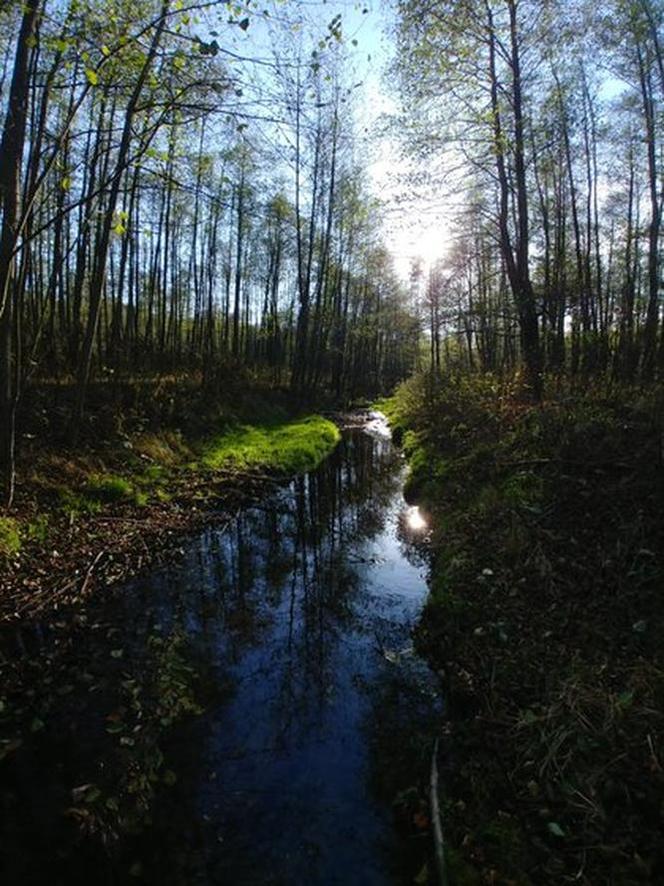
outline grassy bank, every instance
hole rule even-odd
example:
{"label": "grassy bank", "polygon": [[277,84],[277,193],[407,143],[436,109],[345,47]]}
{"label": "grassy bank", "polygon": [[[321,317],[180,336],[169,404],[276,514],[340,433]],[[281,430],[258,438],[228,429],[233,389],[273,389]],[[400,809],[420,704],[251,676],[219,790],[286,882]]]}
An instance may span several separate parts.
{"label": "grassy bank", "polygon": [[30,872],[50,864],[52,846],[58,846],[58,877],[66,879],[68,859],[84,852],[92,870],[118,864],[120,879],[141,879],[141,865],[132,855],[132,839],[159,813],[160,799],[177,804],[179,773],[173,771],[168,748],[224,681],[207,675],[209,663],[198,658],[177,625],[153,627],[141,645],[132,640],[132,627],[114,615],[115,598],[106,599],[105,589],[141,570],[180,555],[182,537],[215,521],[225,525],[240,506],[263,495],[273,482],[316,467],[335,447],[341,436],[335,424],[317,415],[310,415],[279,391],[244,390],[241,410],[231,392],[222,400],[176,384],[165,391],[127,392],[128,405],[109,404],[102,391],[75,448],[70,448],[57,405],[31,414],[44,416],[49,428],[29,436],[23,449],[16,509],[0,519],[0,804],[6,813],[0,826],[0,866],[10,882],[32,882]]}
{"label": "grassy bank", "polygon": [[316,467],[332,450],[340,440],[340,433],[335,424],[320,416],[311,416],[291,421],[268,420],[258,425],[241,425],[227,430],[207,443],[204,449],[202,462],[205,467],[214,470],[220,468],[234,468],[242,470],[260,469],[285,474],[301,473]]}
{"label": "grassy bank", "polygon": [[230,391],[225,398],[202,396],[200,391],[173,385],[124,396],[125,403],[107,403],[106,392],[99,393],[97,410],[89,415],[76,448],[68,446],[67,428],[58,426],[59,415],[68,411],[52,404],[49,410],[32,407],[30,415],[42,416],[49,426],[29,430],[22,451],[16,507],[0,519],[0,618],[14,620],[43,614],[48,608],[89,593],[96,583],[110,583],[145,565],[151,554],[158,557],[173,534],[197,528],[214,511],[237,505],[270,477],[282,477],[312,469],[332,451],[341,436],[335,424],[319,416],[303,414],[284,391],[244,390],[240,408]]}
{"label": "grassy bank", "polygon": [[664,787],[664,654],[661,643],[664,620],[662,589],[664,544],[662,438],[664,423],[662,390],[551,391],[541,406],[524,405],[509,387],[489,379],[457,378],[444,383],[421,377],[405,385],[383,406],[403,443],[411,468],[407,491],[434,514],[432,594],[418,630],[418,645],[446,680],[449,718],[443,803],[452,883],[655,883],[664,880],[662,791]]}

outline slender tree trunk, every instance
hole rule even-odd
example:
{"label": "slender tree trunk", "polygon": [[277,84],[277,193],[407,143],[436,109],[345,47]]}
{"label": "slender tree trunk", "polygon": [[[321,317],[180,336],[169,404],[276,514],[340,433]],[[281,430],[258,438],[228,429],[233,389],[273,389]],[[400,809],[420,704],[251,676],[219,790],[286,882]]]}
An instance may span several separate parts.
{"label": "slender tree trunk", "polygon": [[18,242],[21,172],[28,108],[30,43],[34,40],[39,12],[39,1],[28,1],[25,5],[16,47],[14,66],[2,139],[0,143],[0,195],[2,202],[2,227],[0,231],[0,470],[4,503],[9,509],[13,502],[15,487],[16,412],[19,374],[18,354],[14,355],[16,310],[14,286],[15,260],[14,253]]}
{"label": "slender tree trunk", "polygon": [[111,181],[109,197],[103,222],[90,285],[90,300],[89,311],[78,374],[77,394],[72,426],[73,436],[77,434],[81,424],[90,374],[94,342],[104,287],[109,248],[114,218],[123,172],[127,163],[132,135],[132,125],[142,90],[155,57],[165,26],[169,0],[163,0],[161,14],[142,68],[139,74],[127,106],[122,135],[115,167]]}

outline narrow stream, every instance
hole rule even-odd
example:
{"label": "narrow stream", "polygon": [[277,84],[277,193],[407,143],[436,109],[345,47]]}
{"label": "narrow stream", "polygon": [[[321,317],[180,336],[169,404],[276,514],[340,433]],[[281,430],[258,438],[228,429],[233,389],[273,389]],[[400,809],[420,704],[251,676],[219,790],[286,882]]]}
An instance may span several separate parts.
{"label": "narrow stream", "polygon": [[211,528],[188,546],[181,562],[134,583],[117,600],[116,622],[130,624],[135,645],[156,632],[181,631],[219,685],[201,715],[179,733],[166,754],[178,780],[147,836],[139,837],[130,851],[149,860],[138,881],[209,886],[352,884],[368,886],[411,882],[426,853],[427,834],[414,832],[409,818],[400,828],[394,802],[398,792],[416,794],[416,781],[430,754],[431,725],[439,705],[434,678],[413,652],[411,633],[426,597],[425,522],[403,499],[404,464],[382,419],[377,415],[365,427],[345,432],[341,445],[317,470],[278,489],[258,506],[243,511],[223,529]]}

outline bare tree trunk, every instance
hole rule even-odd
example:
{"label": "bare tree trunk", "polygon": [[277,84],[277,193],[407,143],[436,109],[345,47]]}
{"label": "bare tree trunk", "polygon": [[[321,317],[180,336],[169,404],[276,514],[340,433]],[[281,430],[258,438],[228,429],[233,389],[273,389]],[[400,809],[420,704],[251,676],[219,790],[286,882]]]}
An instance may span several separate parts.
{"label": "bare tree trunk", "polygon": [[161,14],[142,68],[135,84],[127,106],[122,135],[115,167],[112,177],[110,193],[102,226],[90,287],[90,300],[89,311],[78,374],[77,394],[72,426],[72,431],[75,436],[81,424],[90,374],[94,341],[99,315],[106,274],[106,269],[112,228],[123,172],[127,163],[132,135],[132,124],[141,93],[156,54],[165,25],[169,0],[163,0]]}
{"label": "bare tree trunk", "polygon": [[15,487],[16,408],[18,393],[18,355],[13,355],[15,339],[15,296],[14,291],[15,257],[20,221],[19,215],[22,155],[23,155],[28,108],[30,43],[34,40],[40,5],[38,0],[26,3],[17,42],[13,73],[0,149],[1,164],[0,169],[0,191],[3,215],[0,233],[0,469],[4,503],[9,509],[13,502]]}

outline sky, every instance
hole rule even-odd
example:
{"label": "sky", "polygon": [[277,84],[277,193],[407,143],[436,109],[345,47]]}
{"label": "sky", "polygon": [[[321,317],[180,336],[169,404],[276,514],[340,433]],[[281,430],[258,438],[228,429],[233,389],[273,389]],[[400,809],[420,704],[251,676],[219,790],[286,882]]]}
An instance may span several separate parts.
{"label": "sky", "polygon": [[[367,0],[363,3],[346,0],[288,0],[281,4],[277,1],[273,9],[283,8],[287,16],[301,10],[315,30],[320,28],[321,38],[328,34],[327,25],[336,16],[340,14],[344,45],[353,65],[353,82],[361,83],[355,93],[356,117],[359,152],[365,159],[370,191],[383,205],[383,238],[386,246],[393,256],[396,269],[403,279],[408,279],[412,258],[422,257],[427,265],[445,253],[449,225],[444,209],[429,198],[425,204],[405,195],[410,193],[402,177],[409,164],[402,154],[396,138],[385,133],[385,118],[397,112],[397,98],[390,86],[387,70],[393,51],[392,31],[394,20],[393,4],[388,0]],[[234,28],[231,33],[231,49],[256,57],[269,57],[270,49],[267,24],[255,15],[246,31]]]}

